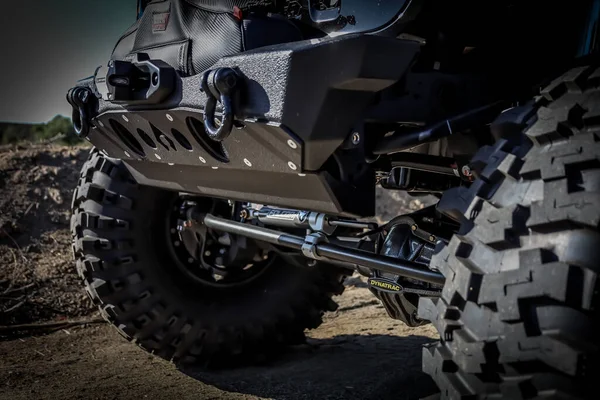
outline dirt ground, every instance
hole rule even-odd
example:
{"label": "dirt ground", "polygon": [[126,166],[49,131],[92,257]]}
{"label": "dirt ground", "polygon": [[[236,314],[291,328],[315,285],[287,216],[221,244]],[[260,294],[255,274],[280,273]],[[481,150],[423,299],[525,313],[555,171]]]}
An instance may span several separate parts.
{"label": "dirt ground", "polygon": [[[30,146],[0,148],[0,399],[140,399],[144,398],[245,399],[269,398],[276,399],[416,399],[436,392],[432,381],[420,371],[422,345],[434,341],[438,333],[430,326],[413,329],[389,318],[377,300],[370,294],[361,278],[355,276],[348,280],[346,292],[336,300],[341,305],[336,312],[327,314],[321,327],[308,333],[308,344],[293,348],[276,362],[248,368],[208,372],[194,368],[178,370],[174,365],[150,355],[121,338],[115,330],[102,322],[60,329],[48,335],[15,335],[11,328],[17,325],[76,319],[97,320],[95,311],[81,289],[72,263],[68,227],[71,195],[80,168],[89,149],[80,147]],[[386,220],[402,212],[420,208],[431,199],[413,199],[394,194],[378,192],[379,214]]]}

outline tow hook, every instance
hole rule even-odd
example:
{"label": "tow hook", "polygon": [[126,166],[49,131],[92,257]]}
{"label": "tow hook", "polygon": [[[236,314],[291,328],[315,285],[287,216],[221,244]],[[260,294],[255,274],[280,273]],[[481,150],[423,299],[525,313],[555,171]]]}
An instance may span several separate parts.
{"label": "tow hook", "polygon": [[[235,112],[234,108],[235,98],[239,90],[241,75],[235,70],[231,68],[218,68],[213,70],[209,70],[204,73],[201,78],[201,90],[207,95],[207,100],[204,109],[203,123],[207,134],[214,141],[221,142],[229,136],[233,127]],[[217,102],[220,102],[222,106],[222,114],[218,124],[214,122]]]}

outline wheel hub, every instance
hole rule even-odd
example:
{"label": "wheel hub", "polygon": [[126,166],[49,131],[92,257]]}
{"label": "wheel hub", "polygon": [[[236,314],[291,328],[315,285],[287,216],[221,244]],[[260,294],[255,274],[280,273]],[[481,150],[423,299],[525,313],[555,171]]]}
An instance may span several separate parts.
{"label": "wheel hub", "polygon": [[215,231],[198,222],[202,220],[201,216],[209,212],[215,212],[224,217],[231,218],[239,213],[241,206],[235,203],[221,200],[204,198],[196,199],[190,199],[180,198],[173,208],[169,221],[170,241],[178,266],[184,269],[185,274],[205,283],[223,285],[241,284],[247,282],[256,276],[269,264],[270,258],[266,250],[260,248],[254,240],[242,236]]}

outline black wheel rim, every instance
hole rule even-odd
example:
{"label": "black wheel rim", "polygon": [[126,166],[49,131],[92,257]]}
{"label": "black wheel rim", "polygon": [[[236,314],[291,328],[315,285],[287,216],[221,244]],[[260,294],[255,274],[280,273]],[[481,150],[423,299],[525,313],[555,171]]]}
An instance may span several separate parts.
{"label": "black wheel rim", "polygon": [[[266,272],[274,263],[275,255],[271,252],[256,255],[254,260],[250,260],[245,266],[228,266],[215,263],[217,257],[226,246],[219,244],[214,231],[208,230],[206,236],[208,240],[200,250],[200,259],[191,254],[183,244],[181,234],[178,228],[182,215],[182,204],[186,201],[191,201],[189,197],[176,196],[167,209],[167,214],[165,230],[169,255],[174,266],[191,283],[198,285],[224,289],[237,288],[250,284]],[[206,212],[210,212],[223,217],[232,218],[235,210],[235,204],[225,200],[196,197],[192,201],[197,202]],[[206,206],[211,202],[212,206]]]}

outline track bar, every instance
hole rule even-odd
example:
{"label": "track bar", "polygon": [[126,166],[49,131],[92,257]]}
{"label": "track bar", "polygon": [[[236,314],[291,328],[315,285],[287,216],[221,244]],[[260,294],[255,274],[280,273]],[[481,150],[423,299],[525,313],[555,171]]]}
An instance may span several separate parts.
{"label": "track bar", "polygon": [[[400,260],[359,250],[347,248],[326,243],[317,243],[315,247],[317,255],[326,259],[359,265],[369,268],[435,284],[444,285],[445,279],[442,274],[426,269],[422,265],[406,260]],[[304,238],[274,230],[233,221],[206,214],[202,222],[209,228],[229,233],[243,236],[257,240],[283,246],[297,250],[301,250],[305,242]]]}

